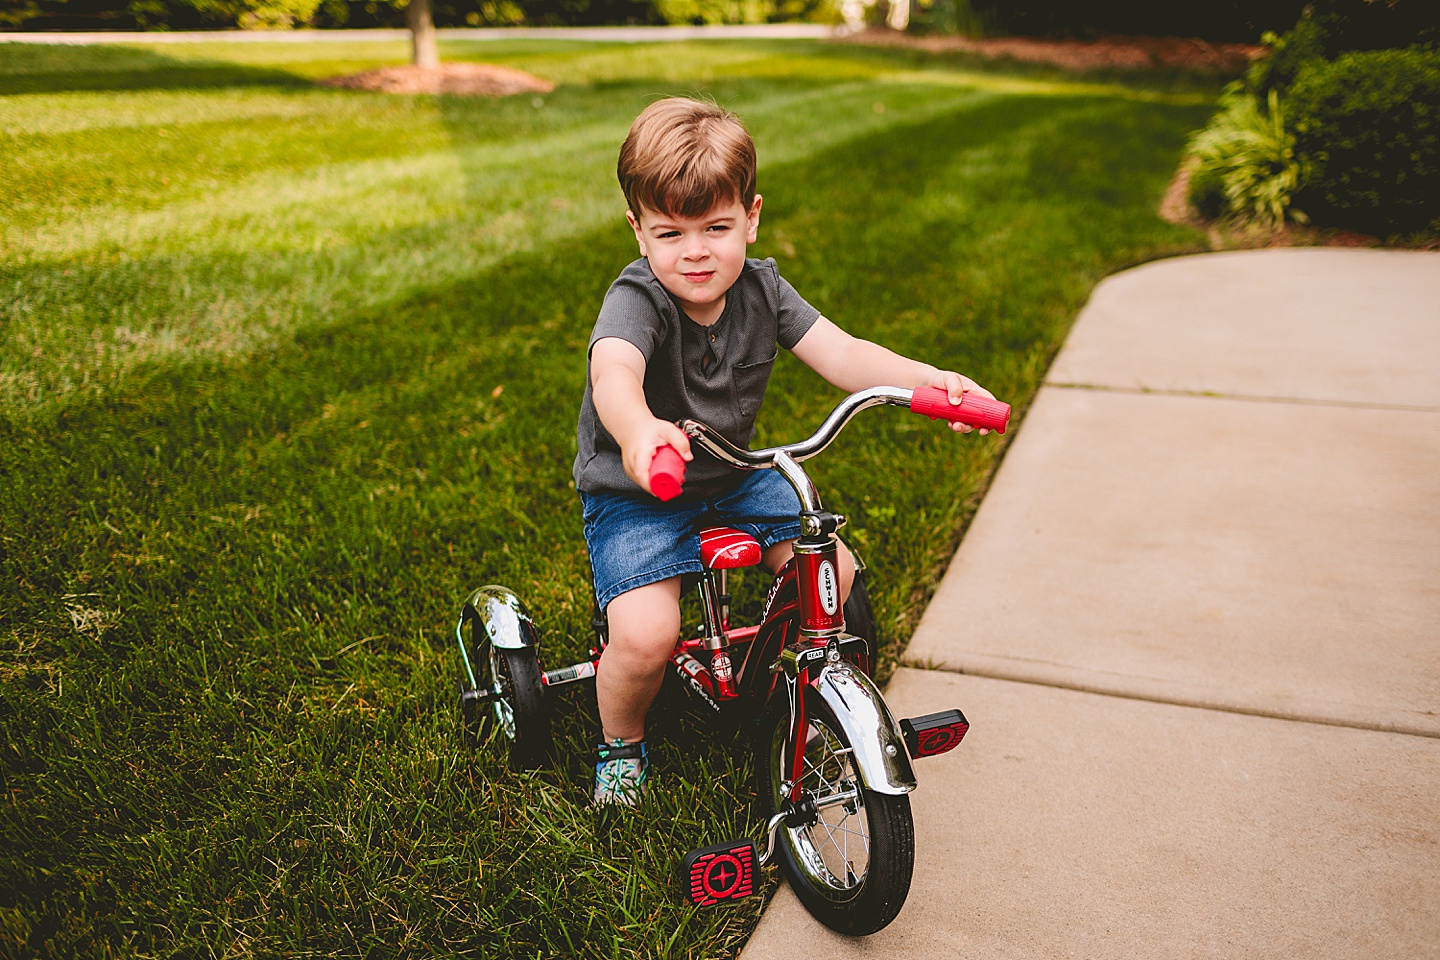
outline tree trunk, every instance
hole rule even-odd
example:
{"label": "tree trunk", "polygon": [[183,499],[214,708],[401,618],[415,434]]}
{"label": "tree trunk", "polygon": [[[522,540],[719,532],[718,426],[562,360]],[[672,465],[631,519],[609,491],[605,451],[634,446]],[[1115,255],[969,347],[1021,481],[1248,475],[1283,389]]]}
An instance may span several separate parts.
{"label": "tree trunk", "polygon": [[888,26],[894,30],[903,31],[907,29],[910,17],[910,5],[909,0],[890,0],[887,21]]}
{"label": "tree trunk", "polygon": [[407,25],[412,33],[412,63],[417,66],[426,67],[434,67],[439,65],[438,47],[432,11],[431,0],[411,0],[405,10]]}

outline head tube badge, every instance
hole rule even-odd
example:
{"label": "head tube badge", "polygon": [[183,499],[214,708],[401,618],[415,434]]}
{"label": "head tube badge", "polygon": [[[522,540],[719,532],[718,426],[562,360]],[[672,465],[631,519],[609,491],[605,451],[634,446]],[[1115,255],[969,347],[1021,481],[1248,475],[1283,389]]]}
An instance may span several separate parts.
{"label": "head tube badge", "polygon": [[823,609],[827,615],[834,616],[839,607],[839,586],[835,566],[828,559],[820,563],[817,572],[817,590]]}

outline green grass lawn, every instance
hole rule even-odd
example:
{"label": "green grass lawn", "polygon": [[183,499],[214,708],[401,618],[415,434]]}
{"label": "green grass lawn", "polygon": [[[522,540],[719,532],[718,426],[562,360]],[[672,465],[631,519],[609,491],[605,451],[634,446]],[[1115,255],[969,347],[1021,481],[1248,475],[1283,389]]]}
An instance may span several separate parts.
{"label": "green grass lawn", "polygon": [[[774,256],[800,292],[848,330],[973,376],[1022,411],[1094,283],[1121,267],[1203,245],[1153,212],[1189,133],[1205,122],[1215,89],[1188,77],[1079,77],[918,54],[799,42],[719,42],[641,46],[517,42],[444,45],[447,58],[501,61],[557,81],[554,94],[494,101],[380,95],[315,88],[311,80],[403,59],[402,43],[0,48],[0,882],[0,953],[11,955],[241,956],[730,957],[745,940],[762,903],[698,913],[671,897],[671,873],[685,850],[757,827],[742,742],[711,735],[685,710],[661,704],[651,726],[659,763],[647,807],[598,837],[586,800],[594,695],[561,697],[556,766],[526,779],[507,773],[499,745],[468,746],[458,731],[450,625],[466,592],[489,581],[517,589],[546,630],[545,663],[569,663],[588,648],[589,585],[570,467],[588,331],[608,282],[636,254],[613,173],[618,144],[637,110],[660,94],[701,92],[742,113],[758,141],[765,209],[756,256]],[[965,438],[894,410],[859,418],[813,471],[869,564],[886,662],[893,665],[1003,450],[1001,438]],[[757,443],[807,436],[839,396],[786,356],[772,384]]]}

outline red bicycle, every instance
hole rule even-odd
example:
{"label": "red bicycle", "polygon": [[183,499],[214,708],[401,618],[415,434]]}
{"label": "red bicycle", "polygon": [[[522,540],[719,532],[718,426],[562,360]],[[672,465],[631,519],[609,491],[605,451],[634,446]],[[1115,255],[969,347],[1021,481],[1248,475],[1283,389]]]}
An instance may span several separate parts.
{"label": "red bicycle", "polygon": [[[701,531],[703,573],[698,583],[703,621],[701,635],[678,642],[669,663],[691,694],[714,712],[737,707],[758,718],[757,789],[767,815],[763,852],[753,839],[735,840],[690,852],[680,866],[680,892],[698,906],[734,900],[758,891],[756,870],[777,860],[797,896],[818,920],[838,932],[859,936],[881,930],[897,916],[909,891],[914,861],[914,833],[908,795],[917,786],[911,760],[948,752],[962,741],[969,724],[958,708],[896,721],[872,678],[873,620],[860,562],[849,599],[841,605],[836,544],[846,518],[827,511],[801,463],[821,453],[859,411],[880,405],[905,406],[917,413],[1005,432],[1010,406],[977,395],[953,406],[942,389],[878,387],[850,395],[831,412],[817,432],[803,442],[754,451],[739,449],[702,423],[688,420],[679,423],[693,444],[738,470],[777,469],[800,496],[802,536],[768,591],[759,623],[739,627],[730,623],[729,571],[760,563],[760,544],[739,529],[712,527]],[[552,744],[546,691],[593,677],[606,641],[603,617],[596,616],[597,643],[588,660],[546,672],[539,664],[539,633],[518,597],[504,586],[482,586],[465,601],[455,631],[462,659],[461,706],[466,725],[492,724],[504,735],[513,769],[534,769],[545,761]],[[661,496],[677,494],[683,481],[683,460],[667,447],[652,464],[652,488]]]}

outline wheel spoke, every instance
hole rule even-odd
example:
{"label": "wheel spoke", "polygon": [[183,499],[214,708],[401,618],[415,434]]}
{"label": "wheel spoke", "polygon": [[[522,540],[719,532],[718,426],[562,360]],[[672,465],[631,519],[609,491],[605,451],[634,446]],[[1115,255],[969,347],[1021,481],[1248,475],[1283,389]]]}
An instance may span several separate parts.
{"label": "wheel spoke", "polygon": [[[892,921],[904,901],[913,869],[913,829],[907,797],[867,792],[842,720],[822,697],[815,696],[797,759],[792,716],[778,708],[771,716],[768,762],[761,765],[761,786],[776,812],[786,809],[793,788],[817,805],[813,822],[782,829],[778,837],[784,870],[802,903],[823,924],[844,934],[861,935],[875,932]],[[813,694],[806,690],[807,707]]]}
{"label": "wheel spoke", "polygon": [[[857,807],[853,811],[840,807],[823,811],[814,825],[797,829],[790,834],[798,852],[824,884],[836,890],[854,889],[861,881],[867,866],[857,867],[857,859],[868,865],[869,841],[863,810]],[[802,755],[801,785],[814,799],[823,800],[859,787],[854,773],[853,752],[825,723],[812,720],[806,739],[806,749]],[[850,848],[853,836],[856,849]]]}

